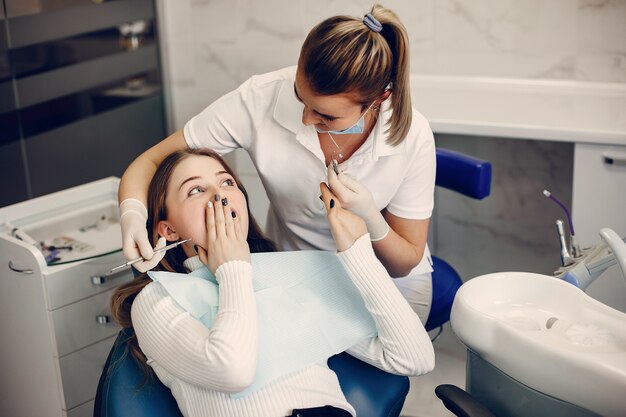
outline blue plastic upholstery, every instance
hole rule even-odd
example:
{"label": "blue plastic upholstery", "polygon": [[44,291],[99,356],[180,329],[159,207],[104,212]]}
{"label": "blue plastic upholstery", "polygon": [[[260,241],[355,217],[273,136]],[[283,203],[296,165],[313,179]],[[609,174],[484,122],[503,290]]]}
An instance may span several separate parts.
{"label": "blue plastic upholstery", "polygon": [[462,284],[462,280],[456,271],[446,262],[434,256],[432,257],[433,265],[432,282],[433,288],[431,309],[425,327],[429,331],[438,327],[449,321],[451,308],[457,291]]}
{"label": "blue plastic upholstery", "polygon": [[329,367],[334,370],[338,377],[342,390],[348,401],[355,409],[358,417],[397,417],[400,413],[409,390],[409,378],[407,377],[390,374],[355,358],[346,353],[342,353],[331,357],[328,361]]}
{"label": "blue plastic upholstery", "polygon": [[94,407],[94,417],[120,417],[124,416],[143,417],[182,417],[171,391],[158,380],[156,376],[150,379],[144,384],[144,374],[126,348],[126,341],[132,330],[124,329],[119,334],[108,357],[99,381]]}
{"label": "blue plastic upholstery", "polygon": [[490,194],[492,170],[491,164],[486,161],[457,152],[439,148],[436,151],[437,162],[436,177],[436,185],[462,194],[475,199],[482,199],[486,197]]}
{"label": "blue plastic upholstery", "polygon": [[[126,329],[121,331],[109,355],[98,385],[94,409],[94,417],[182,417],[171,391],[156,378],[150,379],[144,386],[144,375],[130,354],[126,354],[126,337],[131,331]],[[409,389],[409,378],[402,376],[392,375],[352,357],[345,352],[329,359],[328,366],[336,372],[342,389],[347,399],[356,410],[359,417],[398,417]]]}

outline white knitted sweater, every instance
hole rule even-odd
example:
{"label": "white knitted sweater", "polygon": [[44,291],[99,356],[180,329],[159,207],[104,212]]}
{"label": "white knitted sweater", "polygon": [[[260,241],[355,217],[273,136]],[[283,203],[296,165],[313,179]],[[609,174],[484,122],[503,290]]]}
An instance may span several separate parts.
{"label": "white knitted sweater", "polygon": [[[241,391],[252,382],[256,366],[258,346],[258,321],[252,282],[252,268],[248,262],[232,261],[220,266],[215,274],[220,286],[220,307],[212,328],[208,329],[176,304],[163,288],[155,283],[148,284],[139,294],[132,305],[132,320],[140,347],[160,380],[170,388],[184,417],[259,417],[263,416],[274,417],[291,415],[293,409],[330,405],[345,409],[355,415],[353,407],[346,401],[334,372],[322,363],[299,370],[267,385],[243,398],[233,399],[228,393]],[[434,366],[434,352],[429,337],[419,319],[399,292],[384,268],[374,255],[368,235],[363,235],[349,250],[336,254],[363,297],[366,306],[377,324],[378,336],[361,342],[348,350],[351,355],[389,372],[404,375],[419,375],[431,371]]]}

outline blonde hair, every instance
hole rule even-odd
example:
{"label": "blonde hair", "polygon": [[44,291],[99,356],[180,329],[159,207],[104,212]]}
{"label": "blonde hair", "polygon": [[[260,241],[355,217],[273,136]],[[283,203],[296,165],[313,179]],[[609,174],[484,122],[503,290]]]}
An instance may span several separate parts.
{"label": "blonde hair", "polygon": [[388,136],[387,143],[395,146],[405,139],[412,122],[412,110],[409,81],[409,44],[407,30],[394,12],[380,5],[374,5],[370,12],[382,25],[382,30],[377,33],[364,24],[363,19],[347,16],[336,16],[326,19],[311,30],[305,40],[300,53],[299,66],[313,90],[322,95],[330,95],[355,92],[363,109],[382,96],[390,85],[392,90],[391,101],[392,114],[386,132]]}

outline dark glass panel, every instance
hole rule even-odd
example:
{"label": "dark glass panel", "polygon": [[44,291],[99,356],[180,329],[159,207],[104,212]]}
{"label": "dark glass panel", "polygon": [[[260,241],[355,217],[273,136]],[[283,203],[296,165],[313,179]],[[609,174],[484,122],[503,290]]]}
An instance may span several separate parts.
{"label": "dark glass panel", "polygon": [[[9,53],[13,63],[16,79],[29,76],[100,57],[118,53],[123,51],[121,34],[117,28],[112,28],[66,39],[14,49]],[[154,35],[152,30],[148,29],[146,33],[142,34],[140,47],[154,44]]]}
{"label": "dark glass panel", "polygon": [[17,111],[12,111],[4,113],[0,113],[0,147],[9,143],[19,140],[19,131],[18,116]]}
{"label": "dark glass panel", "polygon": [[27,138],[42,133],[96,114],[101,113],[126,104],[144,99],[161,93],[158,73],[145,74],[125,80],[121,80],[77,93],[65,96],[36,105],[22,109],[21,114],[24,128],[23,135]]}
{"label": "dark glass panel", "polygon": [[64,39],[83,34],[117,27],[124,24],[141,20],[154,20],[154,0],[117,0],[97,5],[93,4],[86,6],[69,7],[47,13],[37,13],[15,17],[11,16],[7,19],[9,23],[8,27],[12,48],[18,48],[48,42],[54,40]]}
{"label": "dark glass panel", "polygon": [[80,6],[88,6],[113,0],[4,0],[6,4],[7,14],[10,17],[15,17],[61,10],[65,8],[68,8]]}
{"label": "dark glass panel", "polygon": [[86,118],[66,126],[42,134],[26,140],[26,150],[30,171],[33,196],[42,195],[112,175],[121,176],[130,163],[140,154],[164,138],[163,107],[162,97],[159,95],[118,107],[110,111]]}
{"label": "dark glass panel", "polygon": [[16,141],[6,144],[0,144],[0,191],[0,208],[24,200],[28,198],[25,174],[21,146],[20,141]]}

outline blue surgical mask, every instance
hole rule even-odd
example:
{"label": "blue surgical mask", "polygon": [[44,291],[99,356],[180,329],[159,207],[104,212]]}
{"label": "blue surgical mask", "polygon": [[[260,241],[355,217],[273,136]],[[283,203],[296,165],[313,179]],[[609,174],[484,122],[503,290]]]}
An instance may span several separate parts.
{"label": "blue surgical mask", "polygon": [[367,113],[370,110],[371,104],[368,108],[354,125],[343,130],[323,130],[316,127],[317,133],[329,133],[334,135],[351,134],[360,134],[364,132],[364,128],[365,124],[364,118]]}

